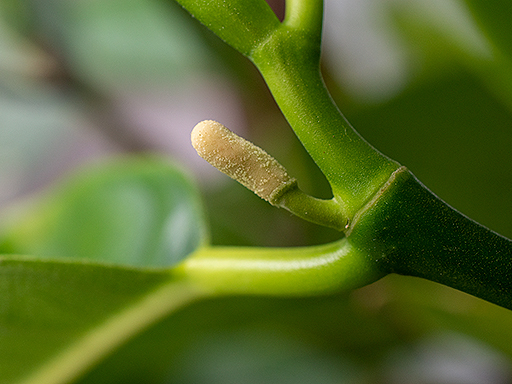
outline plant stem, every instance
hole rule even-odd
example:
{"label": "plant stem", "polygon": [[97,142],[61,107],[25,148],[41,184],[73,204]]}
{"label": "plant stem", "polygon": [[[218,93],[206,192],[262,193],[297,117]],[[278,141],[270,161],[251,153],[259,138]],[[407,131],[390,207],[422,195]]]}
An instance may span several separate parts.
{"label": "plant stem", "polygon": [[182,275],[184,279],[190,281],[199,288],[211,290],[217,294],[258,294],[284,296],[299,296],[343,292],[358,288],[376,281],[386,274],[378,270],[377,265],[357,249],[345,238],[339,241],[325,245],[299,248],[211,247],[202,248],[185,260],[176,268],[175,272]]}
{"label": "plant stem", "polygon": [[320,58],[323,6],[323,0],[288,0],[286,4],[286,18],[281,24],[266,2],[262,0],[231,0],[227,1],[193,0],[177,0],[193,15],[234,48],[251,59],[261,72],[275,99],[289,123],[306,149],[329,181],[336,202],[340,205],[343,216],[350,218],[377,192],[399,165],[373,148],[351,127],[339,110],[326,89],[320,71]]}
{"label": "plant stem", "polygon": [[272,204],[286,209],[297,216],[305,220],[341,231],[345,231],[348,227],[350,220],[340,212],[341,207],[335,199],[325,200],[315,198],[303,192],[296,185],[281,195],[279,200]]}
{"label": "plant stem", "polygon": [[254,51],[251,58],[262,74],[280,108],[306,149],[324,174],[331,185],[334,196],[343,207],[344,215],[350,218],[373,196],[400,165],[381,154],[364,140],[349,124],[339,110],[330,96],[324,84],[319,67],[320,50],[315,38],[299,30],[294,30],[283,24],[268,40]]}
{"label": "plant stem", "polygon": [[[289,250],[205,248],[179,266],[185,276],[216,291],[224,293],[310,294],[355,288],[389,273],[396,273],[422,277],[447,285],[508,308],[512,309],[512,242],[470,220],[442,202],[420,183],[409,171],[376,150],[353,129],[338,109],[325,86],[320,70],[320,47],[323,1],[319,0],[287,0],[285,21],[280,24],[270,14],[265,2],[256,0],[248,1],[243,18],[238,11],[242,0],[212,2],[201,0],[204,9],[191,7],[203,22],[229,43],[251,59],[260,71],[284,115],[304,146],[330,183],[334,199],[317,203],[301,195],[300,191],[290,188],[278,204],[299,215],[314,207],[317,222],[340,224],[340,218],[349,219],[346,237],[339,242],[321,247]],[[265,16],[255,19],[250,7],[259,7]],[[211,17],[211,10],[222,11],[222,20]],[[253,29],[258,22],[262,23],[260,28]],[[193,0],[183,0],[186,6]]]}
{"label": "plant stem", "polygon": [[307,31],[314,38],[318,39],[318,44],[320,44],[323,20],[323,0],[286,0],[285,20],[282,23],[293,29]]}
{"label": "plant stem", "polygon": [[384,272],[422,277],[457,289],[512,310],[512,242],[466,217],[444,203],[419,182],[409,171],[403,169],[395,173],[392,179],[375,199],[371,201],[355,219],[352,227],[347,235],[351,243],[379,264],[379,268]]}

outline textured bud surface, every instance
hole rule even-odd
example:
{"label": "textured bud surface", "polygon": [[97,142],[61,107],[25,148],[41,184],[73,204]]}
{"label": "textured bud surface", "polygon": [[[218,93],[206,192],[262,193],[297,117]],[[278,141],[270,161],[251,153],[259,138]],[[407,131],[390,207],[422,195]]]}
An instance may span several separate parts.
{"label": "textured bud surface", "polygon": [[286,189],[296,184],[296,180],[290,177],[284,167],[265,151],[237,135],[218,122],[207,120],[196,125],[191,134],[191,141],[198,154],[212,165],[254,192],[259,196],[273,204],[277,203],[280,193]]}

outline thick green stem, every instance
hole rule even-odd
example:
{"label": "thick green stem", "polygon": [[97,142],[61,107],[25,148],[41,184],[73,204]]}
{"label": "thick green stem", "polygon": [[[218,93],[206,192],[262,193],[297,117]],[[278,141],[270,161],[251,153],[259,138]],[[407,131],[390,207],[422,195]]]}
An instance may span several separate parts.
{"label": "thick green stem", "polygon": [[447,205],[428,190],[407,170],[401,169],[390,181],[377,197],[369,203],[356,219],[347,235],[353,245],[378,263],[383,272],[394,273],[422,277],[457,289],[507,308],[512,309],[512,242],[466,217]]}

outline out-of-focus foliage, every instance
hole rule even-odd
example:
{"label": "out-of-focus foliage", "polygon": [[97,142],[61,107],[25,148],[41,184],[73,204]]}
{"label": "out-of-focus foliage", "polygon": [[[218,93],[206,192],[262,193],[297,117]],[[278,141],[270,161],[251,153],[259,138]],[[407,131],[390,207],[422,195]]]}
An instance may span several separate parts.
{"label": "out-of-focus foliage", "polygon": [[199,197],[194,187],[180,171],[164,161],[158,159],[133,157],[108,164],[98,164],[94,169],[81,171],[78,176],[68,181],[57,190],[51,190],[38,201],[31,201],[10,213],[10,219],[4,219],[4,235],[0,241],[0,253],[33,255],[42,258],[56,258],[93,260],[124,265],[148,267],[168,267],[176,264],[205,242],[205,229]]}
{"label": "out-of-focus foliage", "polygon": [[[307,192],[328,198],[329,188],[287,126],[252,66],[215,38],[172,1],[141,0],[119,1],[5,1],[0,6],[0,198],[5,208],[27,193],[35,193],[77,164],[112,153],[151,151],[177,158],[201,183],[214,244],[295,245],[322,243],[337,238],[337,233],[305,223],[269,206],[244,189],[209,171],[187,149],[189,132],[195,122],[207,118],[219,119],[252,140],[279,159]],[[510,382],[512,375],[511,313],[441,286],[416,279],[391,276],[348,296],[304,299],[228,298],[197,303],[147,329],[83,377],[81,383],[274,383],[353,383]],[[429,188],[460,211],[508,237],[512,236],[512,85],[510,3],[506,1],[356,0],[327,0],[323,67],[326,81],[342,111],[361,134],[381,151],[409,167]]]}
{"label": "out-of-focus foliage", "polygon": [[11,220],[4,220],[0,252],[0,326],[0,384],[20,382],[47,383],[68,382],[140,329],[158,320],[168,312],[196,295],[193,290],[175,279],[166,267],[173,266],[205,243],[205,226],[196,188],[181,171],[169,163],[168,159],[133,157],[114,162],[104,162],[91,169],[78,172],[73,179],[36,201],[26,203],[12,212]]}

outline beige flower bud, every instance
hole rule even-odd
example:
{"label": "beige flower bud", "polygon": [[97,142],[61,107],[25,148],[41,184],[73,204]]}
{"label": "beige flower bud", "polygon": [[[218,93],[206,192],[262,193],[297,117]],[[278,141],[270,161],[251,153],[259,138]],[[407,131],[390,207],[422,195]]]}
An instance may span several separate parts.
{"label": "beige flower bud", "polygon": [[296,180],[290,177],[284,167],[265,151],[237,135],[218,122],[207,120],[196,125],[191,134],[191,141],[198,154],[212,165],[272,204],[278,205],[281,193],[296,185]]}

